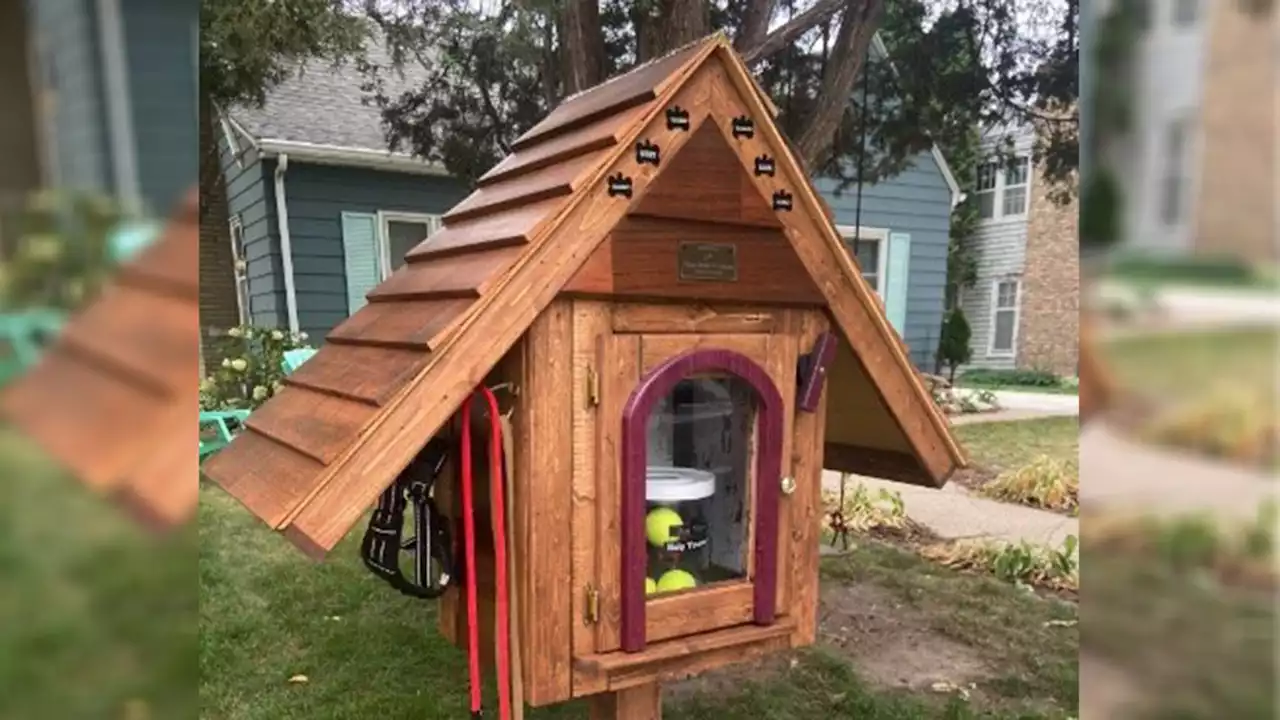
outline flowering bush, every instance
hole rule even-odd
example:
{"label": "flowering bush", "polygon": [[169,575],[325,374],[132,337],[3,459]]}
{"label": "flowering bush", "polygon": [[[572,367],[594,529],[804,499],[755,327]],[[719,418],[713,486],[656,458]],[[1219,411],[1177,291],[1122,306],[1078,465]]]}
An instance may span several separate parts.
{"label": "flowering bush", "polygon": [[225,359],[200,383],[200,409],[207,411],[242,409],[256,409],[282,388],[284,375],[283,358],[286,351],[306,347],[307,333],[292,333],[285,330],[247,326],[237,326],[227,330],[218,343],[219,354]]}

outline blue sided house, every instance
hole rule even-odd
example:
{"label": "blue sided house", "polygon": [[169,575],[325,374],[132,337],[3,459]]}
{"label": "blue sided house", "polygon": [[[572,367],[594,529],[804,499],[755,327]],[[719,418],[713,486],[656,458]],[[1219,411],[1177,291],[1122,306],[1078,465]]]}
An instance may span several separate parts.
{"label": "blue sided house", "polygon": [[0,96],[4,97],[0,157],[7,158],[0,176],[0,190],[10,198],[43,185],[111,197],[150,217],[167,217],[198,181],[198,4],[168,0],[28,0],[0,4]]}
{"label": "blue sided house", "polygon": [[[227,316],[242,322],[306,332],[314,343],[366,302],[365,295],[403,263],[404,254],[441,227],[440,217],[470,193],[467,186],[440,167],[403,153],[389,152],[378,108],[363,103],[362,76],[355,67],[312,67],[275,89],[263,108],[230,108],[221,113],[217,126],[226,186],[225,218],[212,219],[228,229],[217,242],[226,242],[226,286],[236,291],[202,300],[202,317]],[[817,180],[864,274],[883,299],[889,317],[909,347],[914,363],[930,368],[942,319],[950,214],[961,195],[940,151],[924,152],[901,174],[862,189],[836,193],[836,181]],[[206,264],[216,254],[202,249],[202,287],[217,280]],[[216,234],[202,231],[202,244]]]}

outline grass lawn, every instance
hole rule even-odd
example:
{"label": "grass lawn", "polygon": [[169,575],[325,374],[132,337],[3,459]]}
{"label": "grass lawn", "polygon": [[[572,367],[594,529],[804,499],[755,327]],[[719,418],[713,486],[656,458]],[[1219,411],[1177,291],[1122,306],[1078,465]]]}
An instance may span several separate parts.
{"label": "grass lawn", "polygon": [[1103,360],[1114,376],[1127,424],[1136,435],[1157,443],[1195,450],[1202,453],[1255,467],[1280,468],[1280,444],[1276,441],[1280,428],[1277,422],[1277,360],[1280,355],[1280,338],[1273,329],[1236,329],[1125,338],[1102,344]]}
{"label": "grass lawn", "polygon": [[[1256,572],[1246,583],[1235,573],[1224,573],[1222,543],[1194,524],[1163,533],[1162,539],[1145,528],[1103,535],[1086,528],[1082,547],[1083,585],[1088,588],[1088,610],[1081,619],[1081,647],[1091,655],[1103,657],[1129,677],[1133,707],[1123,714],[1139,720],[1268,720],[1274,716],[1276,658],[1274,654],[1276,635],[1275,580],[1260,583]],[[1219,555],[1213,563],[1187,562],[1187,558],[1207,553]],[[1272,562],[1255,557],[1254,562],[1270,569]],[[1086,525],[1098,519],[1085,516]]]}
{"label": "grass lawn", "polygon": [[1252,266],[1233,260],[1163,260],[1155,258],[1131,257],[1113,260],[1106,270],[1105,279],[1154,287],[1171,287],[1182,286],[1250,290],[1272,290],[1280,288],[1280,277],[1274,267],[1264,265]]}
{"label": "grass lawn", "polygon": [[1276,364],[1280,349],[1280,336],[1272,329],[1235,329],[1125,337],[1100,344],[1106,365],[1122,390],[1150,396],[1182,400],[1226,389],[1236,389],[1267,398],[1274,398],[1276,389]]}
{"label": "grass lawn", "polygon": [[[252,718],[467,717],[466,658],[434,631],[434,604],[403,597],[372,577],[358,561],[356,536],[343,541],[324,564],[314,564],[261,525],[215,487],[202,488],[200,522],[200,696],[205,719],[242,720]],[[816,717],[870,720],[1063,719],[1073,714],[1075,698],[1075,629],[1045,629],[1047,618],[1074,617],[1073,605],[1034,598],[990,579],[964,575],[936,567],[894,548],[868,544],[852,556],[826,562],[824,596],[832,588],[878,586],[882,596],[907,608],[902,613],[924,618],[913,622],[948,644],[964,647],[984,671],[978,693],[968,703],[926,690],[912,692],[880,684],[842,649],[829,643],[796,656],[796,663],[692,680],[668,694],[666,718],[809,720]],[[530,718],[586,718],[585,705],[574,703],[531,713]],[[698,683],[718,681],[713,692],[700,692]],[[307,675],[307,683],[289,683],[290,676]],[[899,654],[913,658],[914,648]]]}
{"label": "grass lawn", "polygon": [[0,430],[0,473],[4,486],[0,514],[0,677],[0,718],[189,718],[197,715],[197,591],[195,532],[185,532],[160,543],[142,533],[114,506],[102,501],[53,467],[9,430]]}
{"label": "grass lawn", "polygon": [[1056,417],[1042,419],[1007,422],[992,422],[958,425],[953,428],[953,433],[967,452],[974,467],[984,469],[994,474],[1026,465],[1039,455],[1047,455],[1055,459],[1076,461],[1079,453],[1079,425],[1077,417]]}

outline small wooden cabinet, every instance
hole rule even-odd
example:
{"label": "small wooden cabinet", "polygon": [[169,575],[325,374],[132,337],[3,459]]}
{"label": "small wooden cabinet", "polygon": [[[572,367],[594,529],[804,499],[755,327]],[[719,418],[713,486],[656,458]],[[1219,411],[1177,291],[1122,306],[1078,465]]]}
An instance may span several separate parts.
{"label": "small wooden cabinet", "polygon": [[[693,303],[664,304],[567,297],[559,299],[490,380],[522,384],[515,415],[520,431],[559,438],[527,446],[516,463],[519,487],[537,488],[519,517],[528,522],[528,568],[516,577],[526,604],[530,648],[564,660],[527,664],[526,692],[536,705],[593,694],[811,642],[816,608],[817,554],[824,405],[808,413],[796,409],[800,359],[831,326],[821,309]],[[571,363],[536,363],[529,349],[566,341],[573,349]],[[540,388],[557,394],[564,413],[521,415],[523,402],[545,407]],[[653,542],[665,516],[681,521],[664,546]],[[567,571],[569,598],[547,577]],[[444,621],[454,638],[461,618],[455,613]],[[545,425],[531,427],[522,423],[555,423],[565,434]],[[662,581],[670,570],[677,582]]]}

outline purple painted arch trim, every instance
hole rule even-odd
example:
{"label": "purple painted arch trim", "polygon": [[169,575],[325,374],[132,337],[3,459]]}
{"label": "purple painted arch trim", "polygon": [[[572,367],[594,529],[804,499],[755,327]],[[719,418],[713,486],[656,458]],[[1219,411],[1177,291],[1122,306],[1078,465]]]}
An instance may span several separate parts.
{"label": "purple painted arch trim", "polygon": [[644,530],[648,419],[656,404],[682,380],[699,373],[720,372],[737,377],[753,387],[757,399],[756,505],[753,510],[756,526],[754,536],[753,621],[765,626],[774,622],[776,610],[778,510],[785,406],[779,390],[766,370],[745,355],[724,349],[700,349],[673,356],[644,375],[626,403],[622,415],[622,508],[621,646],[625,652],[638,652],[646,645],[645,584],[647,557]]}

